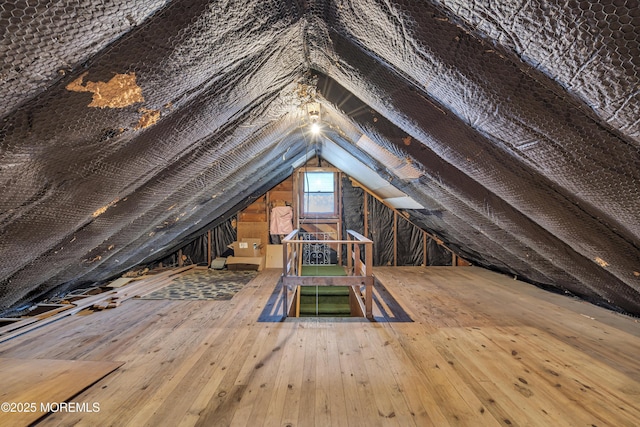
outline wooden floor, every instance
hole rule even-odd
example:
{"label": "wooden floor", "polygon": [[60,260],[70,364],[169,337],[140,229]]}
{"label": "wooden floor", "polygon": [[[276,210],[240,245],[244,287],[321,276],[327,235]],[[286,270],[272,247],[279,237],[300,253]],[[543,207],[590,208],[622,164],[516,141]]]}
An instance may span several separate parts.
{"label": "wooden floor", "polygon": [[[285,322],[257,321],[274,308],[267,305],[281,271],[265,269],[230,301],[176,301],[126,300],[120,307],[86,316],[71,316],[0,345],[0,358],[124,361],[122,366],[71,400],[80,403],[99,403],[100,412],[56,413],[44,418],[39,425],[220,426],[228,425],[305,426],[496,426],[640,426],[640,324],[635,320],[567,297],[551,294],[504,276],[473,267],[385,267],[373,271],[388,291],[375,304],[376,322],[348,319],[291,319]],[[405,316],[382,316],[392,305],[391,297],[405,310]]]}

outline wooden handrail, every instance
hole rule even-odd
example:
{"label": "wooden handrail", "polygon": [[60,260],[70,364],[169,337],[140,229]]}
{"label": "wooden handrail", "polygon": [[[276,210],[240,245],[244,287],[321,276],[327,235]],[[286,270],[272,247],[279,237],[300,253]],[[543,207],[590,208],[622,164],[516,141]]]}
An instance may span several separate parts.
{"label": "wooden handrail", "polygon": [[282,244],[289,243],[310,243],[317,244],[322,243],[327,244],[331,243],[332,244],[360,243],[364,244],[367,243],[373,243],[373,241],[356,232],[352,230],[347,230],[347,234],[353,236],[357,239],[355,240],[350,239],[346,240],[318,240],[296,239],[292,238],[297,234],[298,234],[298,230],[294,230],[282,240]]}
{"label": "wooden handrail", "polygon": [[292,240],[295,235],[300,231],[296,229],[297,230],[294,230],[286,236],[283,240],[283,241],[288,240]]}
{"label": "wooden handrail", "polygon": [[356,239],[362,242],[369,242],[373,243],[372,240],[371,240],[360,234],[352,230],[347,230],[348,235],[352,235],[352,236],[356,237]]}
{"label": "wooden handrail", "polygon": [[303,240],[298,239],[294,240],[282,240],[283,244],[288,243],[292,243],[315,244],[354,244],[352,243],[359,244],[364,244],[373,243],[371,240],[367,239],[365,241],[353,240]]}

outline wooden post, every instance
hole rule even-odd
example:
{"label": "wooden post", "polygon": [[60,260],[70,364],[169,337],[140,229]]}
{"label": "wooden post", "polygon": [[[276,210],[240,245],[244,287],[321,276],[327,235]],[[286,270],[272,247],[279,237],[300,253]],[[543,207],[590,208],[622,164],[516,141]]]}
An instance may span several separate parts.
{"label": "wooden post", "polygon": [[372,302],[373,282],[372,263],[373,265],[372,243],[365,243],[365,269],[367,277],[365,287],[366,294],[365,295],[365,314],[368,319],[373,319],[372,310]]}
{"label": "wooden post", "polygon": [[457,255],[453,252],[451,252],[452,258],[452,266],[457,266]]}
{"label": "wooden post", "polygon": [[428,237],[426,233],[426,232],[423,231],[423,263],[425,267],[428,265],[428,251],[427,253],[428,247]]}
{"label": "wooden post", "polygon": [[288,311],[287,313],[288,308],[287,293],[287,286],[284,279],[284,275],[281,279],[282,283],[283,297],[283,316],[284,318],[288,317]]}
{"label": "wooden post", "polygon": [[289,256],[288,252],[289,244],[286,242],[282,242],[283,254],[283,272],[281,276],[282,287],[283,297],[283,318],[286,318],[288,315],[287,311],[288,307],[287,294],[287,288],[285,280],[288,274]]}
{"label": "wooden post", "polygon": [[352,239],[351,240],[351,235],[347,233],[347,240],[351,241],[347,244],[347,264],[349,275],[355,274],[353,268],[353,244],[351,243]]}
{"label": "wooden post", "polygon": [[369,276],[373,276],[372,270],[373,262],[372,243],[365,243],[365,267],[366,275]]}
{"label": "wooden post", "polygon": [[364,233],[364,237],[369,238],[369,232],[368,207],[368,195],[366,191],[364,191],[364,204],[363,208],[364,212],[364,225],[363,229]]}
{"label": "wooden post", "polygon": [[182,267],[184,264],[183,257],[183,253],[181,248],[178,252],[178,267]]}
{"label": "wooden post", "polygon": [[[338,265],[342,266],[343,265],[342,258],[342,244],[338,243],[336,248],[337,256],[337,261]],[[338,219],[336,223],[337,235],[337,240],[341,240],[343,239],[342,232],[342,224],[341,220]]]}
{"label": "wooden post", "polygon": [[372,308],[372,297],[373,285],[372,285],[369,280],[365,285],[365,314],[366,318],[370,320],[373,319]]}
{"label": "wooden post", "polygon": [[264,246],[264,252],[266,253],[266,245],[270,244],[271,242],[270,226],[271,220],[271,208],[270,191],[267,191],[265,195],[265,215],[267,226],[269,230],[268,234],[267,235],[267,241],[263,242]]}
{"label": "wooden post", "polygon": [[288,274],[289,255],[288,251],[289,245],[289,244],[285,242],[284,241],[282,245],[283,251],[283,277],[287,276]]}
{"label": "wooden post", "polygon": [[300,171],[293,174],[292,185],[292,204],[294,219],[294,228],[299,231],[300,228],[300,193],[302,190],[299,181],[299,177]]}
{"label": "wooden post", "polygon": [[398,250],[397,233],[398,215],[396,211],[394,211],[393,233],[393,237],[394,251],[393,255],[394,257],[394,266],[398,266],[397,265]]}
{"label": "wooden post", "polygon": [[212,262],[212,231],[208,229],[207,234],[207,266],[210,267]]}

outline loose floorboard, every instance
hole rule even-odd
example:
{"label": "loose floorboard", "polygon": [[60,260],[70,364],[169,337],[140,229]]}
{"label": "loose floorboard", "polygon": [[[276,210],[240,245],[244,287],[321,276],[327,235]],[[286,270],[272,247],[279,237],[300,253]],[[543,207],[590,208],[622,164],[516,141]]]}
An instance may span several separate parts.
{"label": "loose floorboard", "polygon": [[[99,413],[54,413],[39,421],[39,426],[140,426],[145,425],[198,426],[329,426],[640,426],[640,325],[637,320],[565,296],[549,293],[505,276],[474,267],[380,267],[373,271],[387,291],[377,293],[373,323],[363,319],[309,318],[277,322],[259,321],[270,301],[281,270],[265,269],[228,301],[127,300],[117,308],[83,316],[70,316],[1,344],[0,358],[125,362],[118,369],[73,398],[73,402],[99,402]],[[388,316],[389,297],[405,311],[399,319]]]}

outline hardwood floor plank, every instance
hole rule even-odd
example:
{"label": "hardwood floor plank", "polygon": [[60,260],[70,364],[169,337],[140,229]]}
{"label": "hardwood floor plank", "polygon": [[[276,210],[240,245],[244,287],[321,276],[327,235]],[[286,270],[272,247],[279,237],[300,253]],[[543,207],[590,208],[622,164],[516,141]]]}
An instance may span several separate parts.
{"label": "hardwood floor plank", "polygon": [[371,382],[376,409],[379,416],[383,418],[383,425],[390,425],[407,426],[416,425],[412,414],[412,409],[407,406],[402,393],[403,386],[394,375],[390,365],[389,358],[385,356],[384,348],[385,342],[380,340],[382,333],[377,329],[384,329],[381,325],[369,324],[359,328],[353,328],[354,338],[358,344],[363,356],[363,364]]}
{"label": "hardwood floor plank", "polygon": [[382,352],[385,356],[387,361],[387,369],[393,372],[399,383],[411,414],[415,419],[416,424],[420,426],[446,426],[450,424],[441,411],[430,390],[426,388],[420,378],[420,373],[410,358],[414,351],[405,352],[405,346],[411,341],[411,337],[405,334],[404,328],[400,331],[396,330],[396,325],[389,325],[388,329],[383,327],[381,332],[389,332],[381,336],[386,340],[382,344],[386,351]]}
{"label": "hardwood floor plank", "polygon": [[[381,425],[380,420],[376,417],[372,419],[371,415],[377,414],[374,402],[371,393],[371,385],[366,371],[363,365],[363,356],[359,347],[355,341],[353,335],[352,330],[338,327],[336,327],[336,342],[338,350],[339,367],[343,380],[344,393],[347,410],[347,415],[348,425],[353,426],[363,426],[367,424],[364,420],[369,420],[370,425],[377,426]],[[329,367],[329,372],[336,370],[333,365]]]}
{"label": "hardwood floor plank", "polygon": [[335,330],[342,325],[340,322],[323,319],[323,321],[314,322],[315,330],[318,335],[318,364],[316,370],[317,379],[315,425],[348,426],[349,418],[348,396],[345,384],[345,372],[340,363],[340,349]]}
{"label": "hardwood floor plank", "polygon": [[[269,376],[278,362],[278,356],[274,350],[278,347],[277,341],[281,331],[271,323],[264,323],[257,325],[246,317],[254,319],[258,316],[259,306],[245,302],[239,304],[234,312],[228,318],[225,325],[227,329],[224,334],[233,340],[217,347],[215,355],[211,355],[202,359],[202,368],[195,367],[192,371],[195,376],[213,363],[217,368],[203,377],[206,384],[198,393],[188,411],[190,418],[193,418],[194,424],[186,423],[188,425],[211,425],[212,420],[218,420],[227,426],[234,417],[237,406],[251,394],[260,395],[259,391],[267,387],[268,381],[257,383],[265,375]],[[187,380],[184,385],[191,384]]]}
{"label": "hardwood floor plank", "polygon": [[449,330],[443,332],[443,352],[450,352],[449,357],[456,358],[473,377],[483,379],[479,383],[489,394],[491,401],[491,405],[487,405],[492,411],[498,405],[507,411],[501,415],[517,425],[557,425],[569,415],[575,420],[584,422],[589,421],[581,414],[572,413],[574,406],[568,406],[559,399],[554,401],[547,398],[547,393],[551,387],[541,381],[536,372],[531,371],[523,362],[523,358],[517,350],[511,349],[506,350],[498,347],[489,340],[482,340],[482,333],[477,334],[480,340],[475,342],[471,339],[472,331]]}
{"label": "hardwood floor plank", "polygon": [[297,322],[290,322],[290,333],[291,337],[282,347],[276,351],[282,351],[282,356],[278,372],[276,376],[275,387],[269,406],[266,419],[271,420],[270,424],[279,426],[289,424],[297,421],[301,387],[302,383],[304,355],[304,341],[303,334],[298,334],[300,324]]}
{"label": "hardwood floor plank", "polygon": [[483,404],[481,400],[456,372],[454,368],[455,362],[443,356],[437,347],[437,343],[426,337],[419,337],[418,331],[418,339],[405,341],[403,346],[419,373],[419,377],[432,395],[439,409],[451,425],[477,425],[481,418],[483,425],[499,425],[498,421],[485,412],[481,411]]}
{"label": "hardwood floor plank", "polygon": [[572,412],[574,419],[597,425],[612,423],[616,425],[633,425],[633,420],[640,420],[640,383],[633,381],[610,367],[537,330],[520,329],[505,333],[501,331],[481,331],[485,335],[500,348],[515,347],[521,362],[527,370],[538,377],[537,385],[543,389],[540,395],[549,398],[549,405],[557,403],[566,414]]}
{"label": "hardwood floor plank", "polygon": [[292,338],[294,325],[287,323],[276,323],[268,337],[265,340],[265,344],[258,355],[254,370],[246,378],[247,384],[256,392],[256,400],[253,406],[250,417],[250,422],[254,422],[258,425],[265,425],[270,426],[279,423],[279,417],[277,420],[268,418],[269,404],[275,391],[276,384],[278,380],[277,375],[281,365],[283,352],[282,349],[293,342]]}
{"label": "hardwood floor plank", "polygon": [[289,423],[293,426],[300,425],[300,426],[307,425],[311,426],[316,425],[315,404],[317,396],[316,391],[318,380],[316,376],[316,367],[319,362],[317,354],[319,346],[318,341],[318,334],[311,330],[306,326],[314,321],[305,321],[298,326],[298,330],[301,336],[303,336],[304,356],[302,372],[302,382],[300,392],[298,412],[298,419]]}

